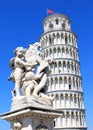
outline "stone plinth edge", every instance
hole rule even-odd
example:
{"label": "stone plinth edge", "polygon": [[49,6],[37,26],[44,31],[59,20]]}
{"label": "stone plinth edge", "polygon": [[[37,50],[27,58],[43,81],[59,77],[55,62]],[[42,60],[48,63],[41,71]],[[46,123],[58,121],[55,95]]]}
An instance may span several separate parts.
{"label": "stone plinth edge", "polygon": [[45,118],[49,119],[47,118],[52,119],[54,119],[63,114],[63,113],[64,112],[53,109],[46,109],[48,108],[44,109],[46,108],[31,107],[28,107],[18,110],[8,112],[1,115],[0,115],[2,120],[3,119],[4,119],[10,122],[14,122],[16,120],[27,117],[38,118],[44,118],[45,120]]}

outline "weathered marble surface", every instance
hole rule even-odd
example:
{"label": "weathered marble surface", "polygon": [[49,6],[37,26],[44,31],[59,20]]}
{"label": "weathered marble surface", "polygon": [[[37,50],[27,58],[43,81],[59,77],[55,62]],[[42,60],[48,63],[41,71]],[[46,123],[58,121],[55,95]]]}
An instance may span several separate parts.
{"label": "weathered marble surface", "polygon": [[2,119],[4,119],[10,122],[11,122],[11,128],[9,129],[14,130],[32,130],[45,129],[46,127],[46,130],[48,129],[49,130],[54,130],[54,119],[61,115],[62,113],[62,112],[55,110],[52,108],[53,109],[45,108],[40,108],[37,106],[38,107],[33,107],[29,106],[18,110],[13,110],[9,112],[5,113],[1,115],[0,115]]}
{"label": "weathered marble surface", "polygon": [[[32,45],[29,45],[28,49],[24,49],[23,47],[17,47],[14,52],[15,56],[15,57],[10,60],[10,66],[12,70],[12,72],[9,78],[9,80],[13,81],[15,84],[14,88],[12,92],[12,102],[10,112],[8,112],[4,114],[1,115],[2,119],[4,119],[10,122],[11,122],[11,130],[34,130],[43,129],[50,130],[54,130],[54,119],[59,116],[60,116],[60,112],[53,109],[52,105],[53,97],[50,97],[46,95],[45,91],[45,87],[47,87],[47,79],[49,72],[49,64],[53,63],[52,62],[52,60],[46,59],[48,60],[43,60],[42,56],[40,56],[40,52],[38,51],[40,44],[41,43],[36,43]],[[36,68],[37,66],[37,70]]]}
{"label": "weathered marble surface", "polygon": [[30,96],[21,96],[18,98],[14,98],[12,102],[11,109],[11,111],[22,109],[29,106],[34,107],[43,108],[52,109],[52,103],[49,99],[40,97]]}
{"label": "weathered marble surface", "polygon": [[[40,43],[37,42],[32,45],[30,44],[27,49],[25,49],[22,47],[17,47],[14,51],[15,57],[10,60],[10,67],[12,68],[12,72],[9,78],[9,80],[13,81],[15,84],[15,86],[12,92],[13,99],[12,106],[11,110],[12,109],[20,108],[21,107],[26,106],[26,102],[30,104],[31,105],[38,105],[39,107],[39,104],[45,106],[43,105],[50,106],[52,101],[53,101],[53,97],[49,97],[46,95],[44,90],[47,85],[47,78],[49,74],[49,64],[53,63],[52,62],[52,60],[43,60],[42,56],[40,55],[39,46],[40,48]],[[36,68],[37,66],[37,70]]]}

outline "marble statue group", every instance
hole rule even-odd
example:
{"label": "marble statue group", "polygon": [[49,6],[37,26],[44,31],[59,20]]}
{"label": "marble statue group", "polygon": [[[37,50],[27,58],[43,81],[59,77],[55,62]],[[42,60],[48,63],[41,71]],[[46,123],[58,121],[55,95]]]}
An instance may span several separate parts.
{"label": "marble statue group", "polygon": [[47,77],[49,73],[49,64],[52,62],[49,60],[43,60],[41,55],[40,54],[39,47],[40,49],[40,43],[37,42],[32,45],[30,44],[28,47],[28,49],[24,49],[23,47],[17,47],[14,51],[15,57],[13,57],[10,61],[10,66],[12,70],[12,73],[10,75],[9,80],[13,81],[15,84],[15,86],[12,92],[13,97],[18,97],[22,95],[23,96],[32,96],[30,95],[37,97],[42,97],[49,98],[44,92],[43,90],[46,85],[47,79]]}

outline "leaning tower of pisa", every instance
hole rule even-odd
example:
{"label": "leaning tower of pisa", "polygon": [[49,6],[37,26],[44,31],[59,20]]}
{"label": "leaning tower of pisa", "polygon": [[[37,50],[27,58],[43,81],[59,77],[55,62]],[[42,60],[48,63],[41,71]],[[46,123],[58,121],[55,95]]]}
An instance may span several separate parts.
{"label": "leaning tower of pisa", "polygon": [[82,87],[82,78],[80,72],[80,64],[79,60],[78,53],[77,39],[76,34],[71,31],[71,23],[70,19],[66,16],[62,14],[51,14],[45,18],[43,22],[44,32],[41,36],[40,39],[42,49],[41,50],[44,57],[44,59],[51,59],[55,62],[54,63],[50,65],[50,73],[48,79],[48,87],[47,94],[50,96],[54,96],[53,107],[58,110],[63,111],[63,115],[58,118],[54,120],[55,129],[70,130],[85,130],[87,129],[86,125],[85,114],[84,103]]}

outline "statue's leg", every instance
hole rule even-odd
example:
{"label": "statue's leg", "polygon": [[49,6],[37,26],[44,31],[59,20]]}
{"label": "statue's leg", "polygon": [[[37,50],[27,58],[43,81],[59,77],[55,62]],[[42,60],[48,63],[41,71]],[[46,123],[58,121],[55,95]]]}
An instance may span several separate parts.
{"label": "statue's leg", "polygon": [[32,95],[34,96],[38,96],[39,91],[45,86],[47,79],[47,74],[44,74],[39,84],[39,85],[36,86],[34,90]]}
{"label": "statue's leg", "polygon": [[22,93],[23,97],[25,94],[27,85],[28,85],[26,81],[24,81],[22,88]]}
{"label": "statue's leg", "polygon": [[32,81],[28,81],[28,86],[27,84],[26,91],[25,92],[27,96],[31,96],[31,92],[34,88],[35,85],[34,84]]}
{"label": "statue's leg", "polygon": [[18,80],[15,82],[15,86],[16,96],[20,96],[20,89],[21,85],[20,87],[21,83],[20,85],[20,80]]}
{"label": "statue's leg", "polygon": [[22,78],[23,70],[17,67],[18,68],[15,68],[14,74],[15,84],[15,88],[14,88],[16,92],[16,96],[20,96],[20,91]]}

